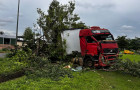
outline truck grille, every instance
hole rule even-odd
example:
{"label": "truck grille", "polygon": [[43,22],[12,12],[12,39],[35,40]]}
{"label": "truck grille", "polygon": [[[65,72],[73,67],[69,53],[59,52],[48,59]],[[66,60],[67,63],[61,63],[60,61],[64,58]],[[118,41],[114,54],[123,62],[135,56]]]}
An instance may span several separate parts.
{"label": "truck grille", "polygon": [[115,60],[109,60],[109,62],[110,64],[115,62]]}
{"label": "truck grille", "polygon": [[109,56],[108,59],[115,59],[117,57],[115,56]]}
{"label": "truck grille", "polygon": [[118,53],[118,48],[111,49],[107,48],[105,48],[103,49],[104,53]]}

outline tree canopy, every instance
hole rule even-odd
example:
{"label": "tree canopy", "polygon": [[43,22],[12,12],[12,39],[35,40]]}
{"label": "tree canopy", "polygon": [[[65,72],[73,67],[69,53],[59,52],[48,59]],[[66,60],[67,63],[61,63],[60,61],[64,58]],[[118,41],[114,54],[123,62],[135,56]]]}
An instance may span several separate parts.
{"label": "tree canopy", "polygon": [[53,0],[50,5],[48,10],[47,11],[47,12],[42,11],[39,7],[37,10],[38,14],[39,14],[39,18],[37,20],[37,24],[39,25],[34,25],[36,31],[38,31],[41,33],[33,33],[31,29],[32,28],[26,28],[24,35],[25,36],[24,40],[29,41],[28,43],[29,47],[31,44],[33,35],[35,35],[34,41],[35,45],[36,48],[34,48],[36,53],[36,55],[44,55],[48,54],[49,58],[52,60],[61,60],[66,55],[65,48],[66,50],[65,41],[66,40],[62,41],[61,34],[64,30],[72,29],[76,28],[87,28],[87,27],[82,21],[78,21],[80,20],[80,17],[76,14],[74,12],[75,6],[75,2],[70,1],[68,4],[63,4],[65,5],[60,4],[57,0]]}
{"label": "tree canopy", "polygon": [[34,41],[33,42],[34,38],[34,33],[33,33],[31,28],[29,27],[27,27],[24,32],[23,37],[23,41],[26,42],[26,43],[29,47],[30,49],[33,45]]}
{"label": "tree canopy", "polygon": [[130,39],[126,37],[128,36],[118,36],[116,40],[118,44],[120,49],[122,50],[127,49],[140,50],[140,38],[136,37],[134,39]]}
{"label": "tree canopy", "polygon": [[40,16],[38,20],[37,21],[38,25],[41,27],[48,42],[55,43],[59,43],[61,39],[61,35],[62,31],[67,29],[74,28],[82,28],[86,27],[82,21],[78,22],[77,21],[81,18],[76,14],[74,14],[75,4],[75,3],[71,1],[67,4],[63,5],[58,2],[57,0],[53,0],[50,5],[49,7],[49,11],[48,9],[47,14],[40,9],[38,7],[37,11]]}

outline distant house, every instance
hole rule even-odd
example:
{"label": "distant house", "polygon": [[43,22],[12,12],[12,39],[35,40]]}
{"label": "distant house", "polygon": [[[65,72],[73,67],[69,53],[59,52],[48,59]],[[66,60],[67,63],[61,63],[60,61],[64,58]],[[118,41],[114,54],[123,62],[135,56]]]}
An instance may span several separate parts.
{"label": "distant house", "polygon": [[23,41],[23,38],[25,37],[21,36],[16,37],[18,38],[17,43],[17,45],[21,47],[22,46],[26,46],[27,45],[26,42]]}
{"label": "distant house", "polygon": [[0,49],[7,48],[14,48],[14,46],[16,43],[16,37],[15,36],[11,36],[3,34],[0,34]]}

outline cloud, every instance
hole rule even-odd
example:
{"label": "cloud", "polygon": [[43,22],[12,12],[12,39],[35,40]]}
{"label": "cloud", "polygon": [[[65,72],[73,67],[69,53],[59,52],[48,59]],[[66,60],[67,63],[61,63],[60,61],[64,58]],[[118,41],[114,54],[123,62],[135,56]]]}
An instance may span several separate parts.
{"label": "cloud", "polygon": [[[140,4],[139,6],[140,0],[72,0],[73,1],[75,1],[75,5],[76,4],[74,13],[78,14],[83,22],[87,25],[94,26],[94,25],[99,26],[104,28],[108,28],[111,32],[117,36],[121,34],[122,33],[123,35],[140,36],[139,25],[140,27],[140,16],[139,18],[140,12]],[[41,8],[43,12],[44,11],[46,12],[47,11],[49,6],[52,1],[53,0],[21,0],[20,4],[20,8],[19,27],[19,31],[23,32],[27,26],[32,27],[34,22],[35,23],[36,23],[36,19],[40,16],[37,13],[36,8]],[[6,30],[12,31],[11,30],[15,31],[16,29],[16,23],[12,23],[15,22],[16,22],[17,10],[17,4],[18,0],[0,0],[0,28],[4,28]],[[68,4],[69,1],[71,1],[71,0],[57,0],[61,3],[59,4]],[[135,33],[133,33],[131,32],[135,31]],[[10,18],[7,17],[12,17]]]}
{"label": "cloud", "polygon": [[[0,12],[6,12],[8,9],[9,4],[8,6],[6,2],[9,0],[1,0],[0,1]],[[11,1],[9,1],[9,2],[10,2]]]}
{"label": "cloud", "polygon": [[1,0],[0,1],[0,10],[3,10],[4,9],[4,5]]}
{"label": "cloud", "polygon": [[123,25],[119,27],[117,28],[119,29],[115,30],[115,33],[113,33],[117,36],[115,37],[120,36],[128,36],[126,37],[131,38],[140,37],[140,35],[139,26],[135,25]]}
{"label": "cloud", "polygon": [[121,25],[121,28],[127,30],[131,30],[135,28],[132,26],[127,25],[123,25],[122,27]]}
{"label": "cloud", "polygon": [[14,22],[14,18],[12,17],[6,17],[4,18],[0,18],[0,22],[10,23]]}
{"label": "cloud", "polygon": [[5,26],[7,24],[4,22],[0,22],[0,26]]}
{"label": "cloud", "polygon": [[1,0],[0,1],[0,5],[2,5],[2,4]]}
{"label": "cloud", "polygon": [[135,33],[138,31],[136,31],[134,26],[126,25],[122,25],[119,30],[115,30],[118,32],[118,36],[126,36],[130,38],[133,38],[139,34]]}
{"label": "cloud", "polygon": [[4,29],[0,29],[0,31],[3,31],[5,35],[15,36],[17,34],[15,32],[10,30]]}
{"label": "cloud", "polygon": [[116,30],[119,32],[125,34],[129,34],[133,32],[134,31],[134,27],[132,26],[126,25],[122,25],[119,30]]}
{"label": "cloud", "polygon": [[98,13],[101,11],[103,11],[114,10],[112,9],[116,6],[115,5],[112,1],[108,0],[90,0],[86,1],[88,0],[80,2],[82,1],[80,0],[76,0],[76,10],[80,13],[86,13],[86,14],[90,13],[90,14],[95,12]]}
{"label": "cloud", "polygon": [[113,10],[119,13],[125,14],[123,13],[127,14],[125,13],[130,13],[140,11],[140,9],[137,8],[140,8],[140,4],[139,6],[140,0],[113,0],[116,5],[116,8]]}
{"label": "cloud", "polygon": [[4,18],[0,18],[0,26],[5,26],[9,24],[9,23],[13,23],[14,22],[14,18],[12,17],[8,17]]}
{"label": "cloud", "polygon": [[97,2],[96,4],[91,2],[87,2],[89,1],[82,3],[84,2],[78,1],[77,0],[76,6],[84,8],[88,8],[97,9],[101,9],[110,8],[114,7],[114,4],[112,3],[103,3]]}
{"label": "cloud", "polygon": [[4,5],[3,4],[2,0],[0,0],[0,6]]}

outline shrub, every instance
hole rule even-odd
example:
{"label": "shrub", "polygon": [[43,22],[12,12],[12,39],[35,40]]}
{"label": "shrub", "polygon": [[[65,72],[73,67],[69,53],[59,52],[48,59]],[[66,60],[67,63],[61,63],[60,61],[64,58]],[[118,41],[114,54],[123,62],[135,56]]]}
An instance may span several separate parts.
{"label": "shrub", "polygon": [[6,76],[10,74],[13,74],[21,70],[23,70],[26,66],[26,64],[21,62],[14,61],[7,58],[5,59],[1,59],[0,62],[0,76]]}
{"label": "shrub", "polygon": [[9,49],[7,48],[3,48],[2,51],[9,51]]}
{"label": "shrub", "polygon": [[12,53],[7,54],[7,58],[9,58],[9,60],[20,62],[27,63],[29,64],[31,62],[31,58],[35,56],[32,54],[32,50],[31,49],[27,49],[27,51],[25,51],[21,49],[22,50],[16,50],[18,51],[14,50],[10,52]]}
{"label": "shrub", "polygon": [[133,61],[132,63],[132,61],[128,59],[122,60],[118,59],[117,61],[116,59],[116,63],[112,66],[112,69],[119,70],[117,71],[122,71],[122,72],[130,74],[134,76],[140,77],[140,61],[137,62]]}
{"label": "shrub", "polygon": [[32,53],[31,49],[27,49],[27,48],[23,50],[21,49],[22,50],[17,50],[16,52],[14,51],[10,54],[8,55],[10,56],[9,60],[17,62],[20,62],[25,64],[29,66],[26,69],[26,75],[30,78],[44,77],[51,78],[53,80],[60,80],[60,77],[66,77],[64,76],[72,77],[71,71],[67,69],[64,69],[62,64],[51,63],[52,58],[57,61],[59,60],[63,60],[61,59],[64,58],[62,54],[61,55],[62,48],[57,49],[53,48],[56,46],[49,46],[46,51],[50,51],[47,53],[46,52],[46,56],[37,56]]}
{"label": "shrub", "polygon": [[44,77],[51,78],[53,80],[60,80],[60,77],[66,77],[64,76],[72,77],[71,71],[67,69],[65,69],[64,70],[63,65],[57,64],[53,64],[49,62],[48,58],[44,58],[39,57],[35,58],[34,63],[33,61],[32,65],[28,70],[27,72],[26,70],[26,75],[30,78]]}

